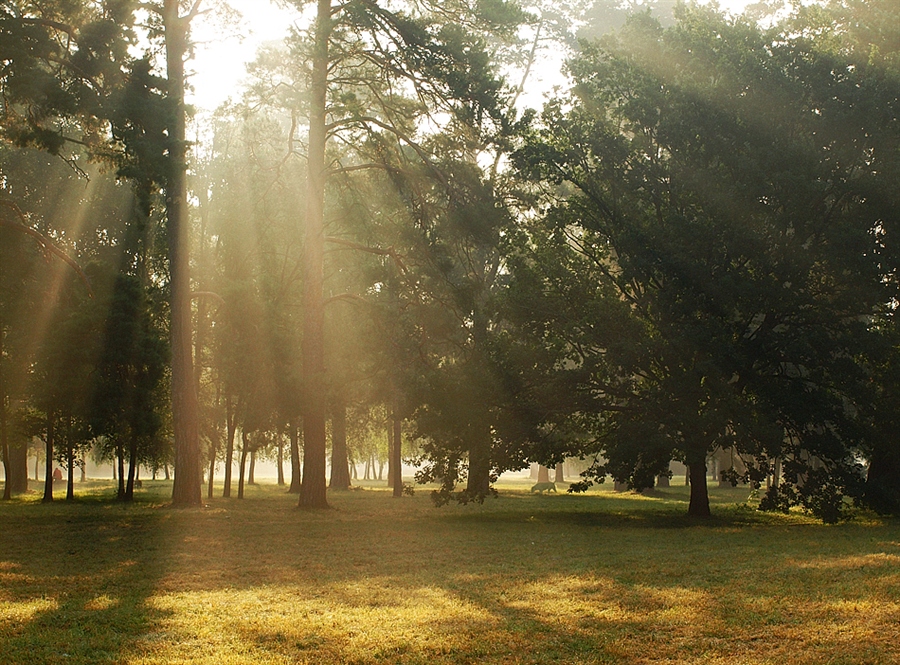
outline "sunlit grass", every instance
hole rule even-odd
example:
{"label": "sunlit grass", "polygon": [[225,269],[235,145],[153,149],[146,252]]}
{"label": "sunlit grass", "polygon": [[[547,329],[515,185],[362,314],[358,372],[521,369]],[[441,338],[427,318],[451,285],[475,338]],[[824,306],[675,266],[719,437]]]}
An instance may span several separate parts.
{"label": "sunlit grass", "polygon": [[204,509],[176,510],[167,507],[169,485],[146,481],[133,506],[113,503],[110,483],[87,483],[78,503],[41,505],[32,496],[0,505],[0,662],[11,664],[70,663],[292,664],[297,663],[723,663],[900,663],[900,524],[866,515],[839,526],[822,526],[803,516],[763,516],[746,505],[747,490],[713,489],[714,519],[703,522],[685,518],[686,488],[675,487],[645,496],[614,494],[605,487],[586,496],[530,495],[526,481],[506,483],[499,498],[478,506],[433,508],[425,490],[399,500],[375,488],[330,495],[332,511],[300,512],[294,497],[271,485],[250,486],[245,501],[214,499]]}

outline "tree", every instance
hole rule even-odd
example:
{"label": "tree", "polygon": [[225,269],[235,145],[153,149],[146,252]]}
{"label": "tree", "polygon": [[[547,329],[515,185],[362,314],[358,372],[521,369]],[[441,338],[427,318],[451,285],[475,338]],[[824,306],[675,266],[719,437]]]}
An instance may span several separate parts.
{"label": "tree", "polygon": [[[380,145],[402,144],[420,160],[429,161],[413,139],[414,118],[424,110],[433,111],[446,106],[440,102],[465,96],[488,102],[496,92],[496,86],[486,74],[486,61],[480,43],[465,30],[490,22],[489,16],[508,18],[511,11],[503,1],[479,7],[484,14],[472,13],[466,5],[418,3],[410,6],[410,12],[394,11],[370,2],[353,2],[333,7],[329,0],[319,0],[309,49],[310,79],[309,87],[306,216],[304,220],[302,381],[303,385],[304,471],[299,504],[311,508],[326,507],[325,466],[326,370],[323,331],[324,324],[323,271],[324,259],[325,195],[329,169],[325,154],[329,137],[350,132],[372,137],[383,135]],[[403,85],[412,90],[414,100],[403,94]],[[365,162],[348,168],[371,168]],[[431,109],[422,109],[422,104],[434,104]],[[347,167],[336,165],[338,172]]]}
{"label": "tree", "polygon": [[[766,30],[741,19],[727,19],[711,8],[680,8],[675,26],[665,30],[644,14],[633,17],[617,37],[586,45],[572,64],[577,104],[565,112],[559,103],[545,112],[546,129],[519,155],[521,167],[541,176],[565,198],[552,201],[540,239],[553,244],[562,269],[541,263],[538,290],[563,308],[554,318],[572,324],[566,332],[549,320],[561,353],[589,402],[584,406],[607,462],[594,470],[639,487],[649,486],[674,455],[691,467],[691,515],[709,515],[704,462],[712,450],[733,446],[753,461],[745,479],[758,482],[768,458],[782,458],[787,480],[771,491],[763,506],[784,506],[797,501],[829,521],[840,515],[842,494],[858,495],[859,475],[855,447],[860,438],[859,406],[867,399],[868,377],[856,359],[871,343],[869,322],[894,296],[884,274],[893,264],[890,232],[894,217],[878,163],[891,171],[896,156],[881,152],[878,141],[892,138],[893,129],[863,98],[879,89],[865,71],[826,48],[812,35],[776,27]],[[595,294],[567,305],[562,294],[572,289]]]}
{"label": "tree", "polygon": [[[95,332],[103,341],[96,367],[91,414],[91,423],[94,436],[104,438],[114,451],[119,469],[119,500],[129,501],[133,499],[135,476],[139,462],[153,457],[152,448],[159,441],[163,424],[162,405],[160,401],[168,349],[162,334],[154,326],[143,285],[137,277],[121,273],[115,277],[108,298],[97,304],[107,313],[103,329]],[[124,471],[124,459],[126,451],[128,455],[127,479]]]}
{"label": "tree", "polygon": [[169,273],[172,414],[175,443],[175,474],[172,499],[175,506],[188,507],[202,504],[198,398],[194,388],[192,349],[188,209],[186,171],[187,144],[185,132],[186,116],[184,98],[185,84],[184,61],[188,51],[188,34],[190,23],[199,13],[202,0],[195,0],[186,14],[182,15],[179,0],[164,0],[161,9],[161,17],[164,29],[166,59],[167,97],[171,105],[171,112],[167,147],[168,161],[165,178]]}

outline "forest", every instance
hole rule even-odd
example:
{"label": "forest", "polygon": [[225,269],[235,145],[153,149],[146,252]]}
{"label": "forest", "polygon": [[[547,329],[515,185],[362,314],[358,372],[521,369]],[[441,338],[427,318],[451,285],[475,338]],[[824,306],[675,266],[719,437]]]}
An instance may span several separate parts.
{"label": "forest", "polygon": [[[243,87],[207,116],[185,103],[196,22],[212,21],[240,31],[241,17],[220,0],[5,0],[0,3],[0,424],[5,500],[27,492],[33,459],[44,464],[44,502],[54,501],[53,470],[61,466],[67,477],[66,499],[75,501],[78,470],[91,459],[115,466],[118,501],[132,501],[143,480],[173,473],[170,501],[176,507],[200,506],[214,496],[242,496],[255,459],[276,460],[281,483],[302,508],[325,508],[361,468],[387,467],[395,498],[422,491],[446,510],[491,499],[501,473],[577,463],[576,494],[605,481],[635,492],[668,486],[673,462],[687,467],[690,516],[710,517],[709,464],[714,459],[717,481],[753,489],[760,511],[803,512],[831,524],[865,510],[894,515],[900,508],[900,327],[896,312],[900,296],[900,152],[900,3],[892,0],[757,3],[738,16],[716,5],[650,0],[283,0],[297,18],[283,43],[267,43],[248,66]],[[536,70],[550,53],[566,56],[540,108],[529,108]],[[415,482],[402,478],[402,464],[416,467]]]}

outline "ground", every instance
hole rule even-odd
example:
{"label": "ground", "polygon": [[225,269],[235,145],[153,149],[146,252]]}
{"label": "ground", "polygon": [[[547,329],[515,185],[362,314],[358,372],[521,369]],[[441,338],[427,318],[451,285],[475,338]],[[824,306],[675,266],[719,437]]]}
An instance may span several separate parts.
{"label": "ground", "polygon": [[900,522],[863,514],[838,526],[824,526],[801,515],[769,516],[754,511],[745,490],[713,489],[713,519],[687,519],[685,487],[675,487],[646,496],[613,494],[606,486],[585,496],[529,494],[529,479],[501,487],[501,497],[481,505],[432,507],[426,490],[396,500],[384,489],[371,488],[330,495],[331,511],[298,511],[295,499],[273,485],[251,486],[245,501],[214,499],[203,509],[177,510],[165,506],[170,485],[146,481],[134,505],[116,504],[109,483],[83,483],[78,503],[42,505],[32,496],[0,504],[0,661],[6,665],[122,663],[254,664],[343,663],[499,664],[536,663],[886,664],[900,661]]}

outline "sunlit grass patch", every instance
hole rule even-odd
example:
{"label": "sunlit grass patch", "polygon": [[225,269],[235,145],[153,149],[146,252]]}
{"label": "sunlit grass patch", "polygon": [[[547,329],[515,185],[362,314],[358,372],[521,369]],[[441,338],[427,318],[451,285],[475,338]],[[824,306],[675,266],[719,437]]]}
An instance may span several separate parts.
{"label": "sunlit grass patch", "polygon": [[642,496],[599,488],[584,496],[537,496],[515,482],[481,505],[432,507],[427,491],[394,500],[385,487],[330,494],[331,511],[298,510],[295,497],[272,485],[251,486],[246,500],[214,498],[203,508],[176,511],[165,506],[170,486],[147,481],[131,506],[95,499],[45,506],[25,500],[0,505],[0,661],[5,664],[78,663],[168,664],[431,663],[727,663],[731,665],[774,663],[891,663],[900,659],[896,637],[900,622],[900,524],[870,516],[837,526],[822,526],[801,515],[764,515],[747,508],[746,492],[713,487],[714,519],[701,522],[684,517],[686,491],[677,487]]}

